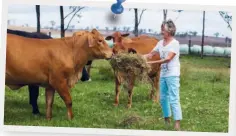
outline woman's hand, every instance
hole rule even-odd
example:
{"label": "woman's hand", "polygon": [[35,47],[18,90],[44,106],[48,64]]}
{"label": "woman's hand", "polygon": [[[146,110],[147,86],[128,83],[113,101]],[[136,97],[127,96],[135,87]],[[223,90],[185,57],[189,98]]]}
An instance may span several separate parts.
{"label": "woman's hand", "polygon": [[151,61],[147,62],[147,64],[151,64],[155,63],[159,64],[168,63],[174,58],[175,54],[176,53],[170,52],[167,57],[167,58],[155,61]]}
{"label": "woman's hand", "polygon": [[150,59],[153,57],[153,54],[151,53],[147,55],[147,58]]}
{"label": "woman's hand", "polygon": [[147,59],[151,59],[153,55],[151,53],[143,55],[144,58]]}

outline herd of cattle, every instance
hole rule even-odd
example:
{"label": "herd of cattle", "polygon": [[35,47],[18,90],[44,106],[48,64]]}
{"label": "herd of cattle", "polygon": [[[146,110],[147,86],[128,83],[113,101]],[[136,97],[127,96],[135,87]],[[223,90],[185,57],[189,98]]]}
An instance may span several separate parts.
{"label": "herd of cattle", "polygon": [[[9,87],[12,90],[17,90],[24,86],[28,86],[29,91],[30,103],[32,107],[34,115],[39,113],[37,102],[39,91],[39,87],[45,87],[46,103],[46,117],[49,121],[52,117],[52,105],[53,105],[55,90],[63,100],[67,108],[68,119],[73,119],[72,104],[72,100],[70,90],[79,80],[86,81],[89,79],[89,72],[85,68],[86,64],[91,66],[92,61],[98,59],[106,59],[108,60],[119,52],[132,52],[142,54],[147,54],[155,47],[158,41],[156,38],[143,35],[136,37],[130,38],[128,34],[121,34],[120,32],[116,32],[112,35],[108,36],[104,39],[103,35],[95,29],[91,31],[81,31],[75,32],[71,37],[57,38],[54,39],[42,33],[32,33],[8,29],[7,34],[6,66],[5,81],[5,85]],[[159,101],[159,88],[160,64],[150,64],[152,69],[149,75],[153,82],[150,92],[150,98],[157,102]],[[120,86],[124,80],[126,73],[114,72],[115,76],[115,101],[114,105],[117,106],[119,102]],[[128,87],[128,108],[131,108],[132,102],[132,96],[135,78],[135,76],[130,76],[128,80],[130,81]],[[105,40],[113,40],[114,47],[109,47]],[[159,60],[160,56],[156,56],[151,59],[154,60]]]}

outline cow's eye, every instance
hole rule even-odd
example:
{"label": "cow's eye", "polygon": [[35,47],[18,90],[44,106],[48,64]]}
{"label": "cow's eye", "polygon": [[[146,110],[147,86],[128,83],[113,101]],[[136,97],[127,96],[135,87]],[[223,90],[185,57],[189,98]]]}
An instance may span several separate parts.
{"label": "cow's eye", "polygon": [[102,41],[103,40],[99,40],[100,44]]}

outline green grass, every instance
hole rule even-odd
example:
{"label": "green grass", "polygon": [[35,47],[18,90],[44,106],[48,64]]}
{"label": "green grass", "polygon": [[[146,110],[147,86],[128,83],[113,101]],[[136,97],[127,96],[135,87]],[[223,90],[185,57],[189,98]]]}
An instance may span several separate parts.
{"label": "green grass", "polygon": [[[113,106],[115,93],[114,92],[114,78],[108,62],[104,60],[100,60],[93,63],[92,74],[92,82],[79,82],[72,90],[73,108],[74,118],[71,122],[67,120],[66,108],[61,98],[56,93],[53,109],[53,117],[51,121],[47,121],[45,117],[45,92],[41,87],[40,96],[38,101],[40,110],[43,115],[41,116],[35,116],[31,114],[31,108],[28,102],[28,91],[26,87],[23,88],[18,91],[13,91],[6,88],[4,121],[6,125],[49,126],[71,127],[92,128],[108,128],[131,129],[165,130],[173,130],[173,120],[172,122],[172,126],[167,128],[163,123],[161,107],[159,103],[154,103],[148,98],[149,90],[149,86],[137,84],[134,89],[133,100],[133,104],[131,109],[126,109],[127,101],[127,94],[125,91],[121,91],[120,98],[120,104],[117,108]],[[230,69],[227,67],[231,59],[227,58],[205,57],[204,59],[194,56],[181,56],[181,86],[180,91],[181,103],[183,114],[183,119],[181,123],[181,129],[184,131],[219,132],[228,132],[228,111],[229,97]]]}

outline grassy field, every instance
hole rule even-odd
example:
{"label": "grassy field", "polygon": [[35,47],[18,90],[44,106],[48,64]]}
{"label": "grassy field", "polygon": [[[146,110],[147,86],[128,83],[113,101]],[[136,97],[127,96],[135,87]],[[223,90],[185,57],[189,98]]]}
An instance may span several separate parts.
{"label": "grassy field", "polygon": [[[53,109],[53,117],[51,121],[47,121],[45,118],[45,91],[41,88],[39,100],[39,106],[42,116],[35,116],[31,114],[31,107],[28,103],[28,91],[26,87],[23,88],[18,91],[12,91],[6,88],[5,105],[5,114],[4,119],[5,125],[48,126],[72,127],[91,128],[108,128],[131,129],[165,130],[173,130],[173,125],[170,127],[166,127],[163,122],[161,108],[159,103],[154,103],[148,99],[149,89],[149,85],[136,85],[134,89],[133,104],[131,109],[126,109],[127,99],[127,94],[125,91],[121,91],[120,98],[120,104],[117,108],[113,106],[114,98],[114,81],[108,61],[101,60],[93,62],[92,75],[92,82],[79,82],[72,90],[74,120],[68,122],[65,106],[61,98],[56,93]],[[203,59],[195,56],[181,56],[181,84],[180,93],[183,116],[181,127],[183,131],[219,132],[228,132],[228,112],[229,96],[230,70],[228,67],[230,60],[229,58],[225,58],[207,57]]]}

